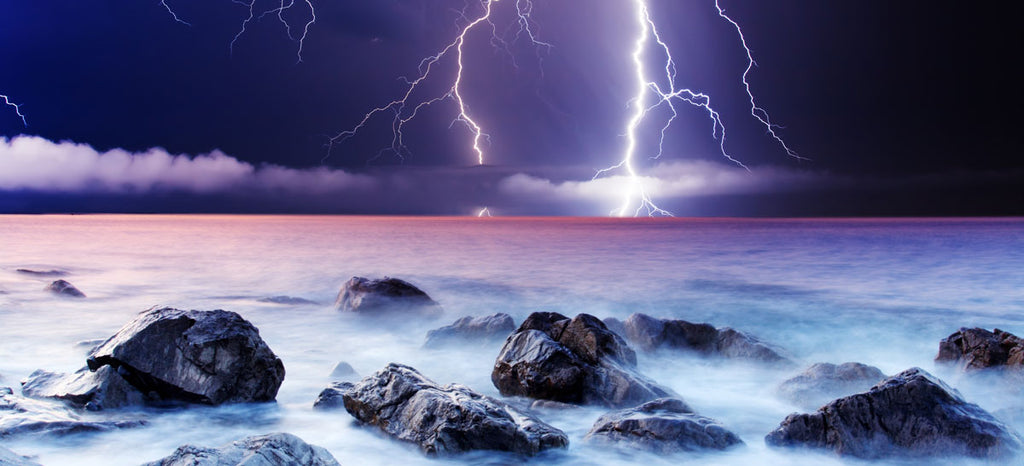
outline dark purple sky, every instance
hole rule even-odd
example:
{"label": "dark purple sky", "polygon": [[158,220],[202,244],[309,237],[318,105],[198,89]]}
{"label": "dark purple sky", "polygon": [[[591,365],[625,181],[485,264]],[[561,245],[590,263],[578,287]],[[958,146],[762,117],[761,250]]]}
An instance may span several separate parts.
{"label": "dark purple sky", "polygon": [[[366,112],[399,96],[421,60],[453,39],[463,0],[313,0],[317,17],[304,44],[303,63],[296,63],[296,48],[275,16],[251,22],[230,55],[228,47],[249,11],[228,0],[167,0],[189,27],[176,22],[159,2],[54,0],[45,2],[6,2],[0,35],[0,93],[23,105],[28,127],[6,106],[0,110],[0,212],[239,212],[469,214],[486,205],[497,214],[604,215],[619,204],[624,177],[590,182],[597,169],[615,164],[621,158],[629,101],[635,88],[629,55],[637,32],[629,0],[534,0],[534,31],[553,48],[541,51],[521,41],[499,51],[482,30],[468,37],[463,91],[471,114],[491,136],[484,167],[477,167],[465,126],[451,123],[456,111],[453,102],[434,105],[406,127],[407,154],[377,153],[391,143],[389,118],[375,119],[356,137],[327,152],[328,137],[355,126]],[[1024,215],[1024,160],[1021,155],[1021,72],[1011,65],[1021,57],[1020,6],[993,8],[984,4],[946,1],[719,0],[723,7],[743,28],[758,65],[749,76],[757,100],[783,128],[779,134],[809,162],[787,157],[752,117],[740,78],[747,61],[734,29],[715,14],[714,0],[649,0],[652,16],[677,60],[678,84],[709,94],[728,131],[727,150],[752,170],[731,164],[719,154],[706,113],[681,105],[679,118],[668,132],[662,159],[650,160],[659,123],[654,119],[641,129],[639,170],[657,204],[679,215]],[[452,74],[452,61],[439,62],[435,79],[424,83],[425,92],[442,92]],[[495,23],[500,31],[512,26],[514,0],[495,2]],[[297,7],[288,18],[293,28],[303,25],[305,13]],[[258,13],[274,2],[257,2]]]}

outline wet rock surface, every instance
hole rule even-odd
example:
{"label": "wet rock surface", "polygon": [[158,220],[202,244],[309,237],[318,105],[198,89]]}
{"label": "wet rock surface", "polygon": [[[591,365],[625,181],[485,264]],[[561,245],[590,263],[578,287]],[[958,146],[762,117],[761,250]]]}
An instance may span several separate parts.
{"label": "wet rock surface", "polygon": [[321,391],[313,405],[313,409],[328,410],[344,408],[344,402],[343,397],[344,393],[353,388],[355,384],[352,382],[332,382],[328,387]]}
{"label": "wet rock surface", "polygon": [[75,407],[96,411],[143,404],[145,399],[142,393],[132,386],[111,366],[104,366],[93,372],[84,368],[72,374],[67,374],[38,370],[29,375],[22,384],[22,394],[28,397],[61,400]]}
{"label": "wet rock surface", "polygon": [[752,336],[728,327],[718,328],[706,323],[693,323],[681,320],[658,319],[642,313],[633,313],[622,324],[625,338],[642,350],[653,351],[662,348],[668,348],[692,351],[703,355],[787,365],[792,363],[779,349]]}
{"label": "wet rock surface", "polygon": [[44,290],[63,297],[80,298],[85,298],[86,295],[70,283],[62,279],[53,282],[46,286]]}
{"label": "wet rock surface", "polygon": [[376,426],[389,436],[418,445],[423,452],[433,455],[446,455],[473,450],[496,450],[532,455],[548,449],[567,447],[568,437],[561,431],[500,401],[479,394],[462,385],[452,384],[441,386],[428,379],[411,367],[393,363],[361,381],[342,393],[345,409],[359,421]]}
{"label": "wet rock surface", "polygon": [[618,408],[629,406],[659,398],[674,396],[669,389],[660,386],[636,372],[636,355],[622,338],[610,330],[597,318],[583,313],[571,319],[558,313],[539,312],[531,314],[506,341],[495,363],[491,377],[493,383],[504,396],[522,396],[570,403],[595,404]]}
{"label": "wet rock surface", "polygon": [[953,455],[986,458],[1007,458],[1021,449],[1021,438],[991,415],[976,405],[965,401],[957,392],[933,376],[918,368],[912,368],[879,383],[866,392],[834,400],[813,413],[790,415],[764,439],[771,446],[796,446],[831,450],[841,455],[870,459],[884,457],[927,457]]}
{"label": "wet rock surface", "polygon": [[279,466],[284,465],[307,466],[338,466],[339,464],[330,452],[321,447],[307,443],[297,436],[286,433],[273,433],[271,434],[249,437],[215,448],[186,445],[180,447],[171,455],[162,459],[144,464],[143,466]]}
{"label": "wet rock surface", "polygon": [[440,348],[452,345],[479,343],[490,343],[499,342],[503,340],[516,329],[514,321],[508,314],[498,313],[492,315],[475,317],[469,316],[460,318],[450,325],[429,331],[426,336],[424,348]]}
{"label": "wet rock surface", "polygon": [[1003,367],[1019,369],[1024,365],[1024,340],[1008,332],[997,329],[990,331],[980,328],[962,328],[940,342],[936,361],[958,364],[964,370],[973,370]]}
{"label": "wet rock surface", "polygon": [[32,399],[15,395],[10,387],[0,387],[0,438],[18,435],[34,434],[39,435],[60,435],[87,432],[98,432],[143,426],[145,421],[126,419],[112,419],[97,417],[87,414],[80,414],[58,403]]}
{"label": "wet rock surface", "polygon": [[816,363],[798,375],[781,383],[776,391],[779,396],[799,406],[809,409],[814,409],[834,399],[868,390],[877,383],[886,378],[885,374],[876,367],[854,362],[848,362],[838,365],[827,363]]}
{"label": "wet rock surface", "polygon": [[388,277],[379,280],[360,277],[353,277],[342,286],[335,303],[335,308],[341,311],[372,315],[379,313],[393,311],[413,312],[424,315],[435,315],[441,313],[441,307],[423,291],[410,283],[400,279]]}
{"label": "wet rock surface", "polygon": [[744,443],[736,435],[714,420],[697,414],[681,400],[669,398],[662,398],[645,403],[637,407],[607,413],[599,418],[584,439],[592,442],[609,444],[663,453],[703,450],[707,449],[722,450]]}

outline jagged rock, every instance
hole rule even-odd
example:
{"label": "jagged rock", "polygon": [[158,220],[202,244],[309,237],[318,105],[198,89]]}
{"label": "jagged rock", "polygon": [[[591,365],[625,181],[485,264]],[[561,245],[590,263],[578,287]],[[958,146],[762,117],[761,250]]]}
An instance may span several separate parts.
{"label": "jagged rock", "polygon": [[212,404],[231,402],[261,402],[274,400],[285,375],[283,364],[260,337],[257,328],[236,313],[221,310],[207,311],[187,311],[170,308],[146,310],[90,353],[87,360],[88,369],[96,371],[105,366],[110,366],[129,383],[151,400]]}
{"label": "jagged rock", "polygon": [[866,392],[834,400],[811,414],[792,414],[764,439],[771,446],[798,446],[832,450],[838,454],[862,458],[875,458],[901,456],[921,457],[958,455],[985,458],[1007,458],[1021,449],[1020,437],[987,412],[976,405],[965,401],[958,392],[922,369],[912,368],[877,384]]}
{"label": "jagged rock", "polygon": [[515,323],[510,315],[502,313],[487,316],[473,317],[469,316],[460,318],[451,325],[428,331],[424,348],[437,348],[453,344],[462,344],[472,342],[500,342],[515,330]]}
{"label": "jagged rock", "polygon": [[626,338],[643,351],[652,351],[663,347],[693,351],[703,355],[781,364],[793,364],[788,358],[782,355],[780,350],[749,335],[728,327],[717,328],[705,323],[693,323],[682,320],[659,319],[640,313],[633,313],[623,323]]}
{"label": "jagged rock", "polygon": [[257,300],[258,302],[274,304],[289,305],[313,305],[318,304],[317,302],[298,297],[286,296],[272,296],[270,297],[264,297]]}
{"label": "jagged rock", "polygon": [[814,409],[834,399],[868,390],[877,383],[886,378],[885,374],[876,367],[854,362],[848,362],[838,365],[827,363],[816,363],[800,374],[781,383],[777,389],[777,393],[783,398],[805,408]]}
{"label": "jagged rock", "polygon": [[369,279],[362,277],[353,277],[343,285],[335,302],[336,309],[346,312],[352,312],[364,314],[376,314],[389,311],[412,311],[427,315],[433,315],[441,312],[441,307],[423,291],[408,282],[396,278],[386,277],[380,280]]}
{"label": "jagged rock", "polygon": [[53,282],[47,286],[44,290],[65,297],[84,298],[87,296],[70,283],[62,279]]}
{"label": "jagged rock", "polygon": [[30,457],[20,455],[4,447],[0,446],[0,466],[40,466],[40,464],[32,461]]}
{"label": "jagged rock", "polygon": [[29,397],[55,399],[67,402],[73,406],[90,410],[110,409],[133,405],[141,405],[144,401],[144,395],[130,384],[111,366],[104,366],[93,372],[84,367],[73,374],[58,373],[41,370],[34,371],[22,384],[22,394]]}
{"label": "jagged rock", "polygon": [[361,422],[374,425],[394,438],[416,444],[427,454],[445,455],[474,450],[496,450],[532,455],[548,449],[567,447],[568,437],[561,431],[500,401],[479,394],[460,384],[438,385],[410,367],[393,363],[361,381],[342,394],[346,410]]}
{"label": "jagged rock", "polygon": [[333,455],[324,448],[307,443],[297,436],[286,433],[273,433],[271,434],[248,437],[217,448],[202,447],[190,445],[181,446],[171,455],[160,460],[143,464],[143,466],[279,466],[283,465],[306,466],[340,466]]}
{"label": "jagged rock", "polygon": [[328,410],[343,408],[344,406],[343,394],[347,391],[353,388],[355,384],[351,382],[332,382],[328,387],[321,391],[313,405],[313,409]]}
{"label": "jagged rock", "polygon": [[69,275],[67,271],[53,269],[45,271],[29,269],[25,268],[17,268],[16,271],[23,274],[41,277],[60,277]]}
{"label": "jagged rock", "polygon": [[589,441],[607,443],[663,453],[709,449],[723,450],[743,443],[735,434],[726,429],[717,421],[697,414],[681,400],[670,398],[661,398],[643,404],[637,407],[608,413],[600,417],[584,438]]}
{"label": "jagged rock", "polygon": [[580,314],[572,319],[557,313],[538,312],[530,315],[506,341],[495,363],[491,377],[493,383],[504,396],[521,396],[571,403],[596,404],[619,408],[675,394],[641,375],[636,370],[636,355],[623,339],[612,332],[597,318],[587,314]]}
{"label": "jagged rock", "polygon": [[85,432],[110,431],[116,429],[138,427],[146,424],[141,420],[113,420],[76,413],[62,404],[16,396],[9,387],[0,387],[0,438],[25,434],[49,434],[58,435]]}
{"label": "jagged rock", "polygon": [[962,328],[940,342],[936,361],[956,363],[965,370],[972,370],[996,367],[1008,367],[1018,369],[1024,366],[1024,340],[1010,333],[997,329],[991,332],[981,328]]}
{"label": "jagged rock", "polygon": [[336,381],[355,380],[359,378],[357,373],[353,367],[348,363],[344,361],[341,361],[335,366],[330,375],[330,379]]}

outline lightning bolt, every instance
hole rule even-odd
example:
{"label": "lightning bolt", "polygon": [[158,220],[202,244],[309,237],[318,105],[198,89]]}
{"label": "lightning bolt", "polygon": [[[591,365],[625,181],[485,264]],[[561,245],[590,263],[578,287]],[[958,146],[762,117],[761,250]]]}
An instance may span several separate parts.
{"label": "lightning bolt", "polygon": [[480,209],[477,214],[476,216],[479,217],[492,217],[491,213],[487,207],[483,207],[485,208]]}
{"label": "lightning bolt", "polygon": [[4,103],[9,106],[13,107],[15,112],[21,119],[25,127],[28,127],[27,122],[25,115],[21,113],[21,109],[19,104],[14,103],[10,101],[7,95],[0,94],[0,99],[3,99]]}
{"label": "lightning bolt", "polygon": [[166,0],[161,0],[160,3],[163,6],[176,22],[183,24],[187,26],[193,26],[189,22],[182,20],[170,6]]}
{"label": "lightning bolt", "polygon": [[[632,0],[638,31],[632,54],[632,59],[635,78],[635,94],[629,104],[631,112],[624,131],[626,142],[620,161],[616,164],[597,171],[593,178],[595,180],[614,172],[624,172],[628,184],[621,206],[611,212],[611,216],[672,216],[671,212],[657,206],[644,189],[644,180],[637,172],[634,166],[638,150],[638,131],[651,111],[660,108],[667,108],[670,114],[662,124],[658,141],[658,152],[651,157],[656,159],[663,155],[665,135],[678,115],[677,104],[684,103],[700,109],[706,113],[712,124],[712,137],[718,140],[721,155],[731,162],[749,171],[748,167],[730,155],[726,148],[726,129],[718,112],[712,107],[709,95],[683,87],[676,87],[676,65],[668,45],[661,37],[653,20],[646,0]],[[780,127],[771,123],[767,112],[756,103],[747,78],[755,63],[739,24],[729,17],[715,0],[715,5],[719,15],[734,26],[740,36],[741,42],[748,58],[748,65],[741,78],[751,103],[751,114],[766,126],[770,135],[781,145],[789,156],[800,158],[774,130]],[[663,70],[655,80],[647,76],[648,63],[646,54],[653,40],[663,57]],[[654,97],[649,103],[648,96]]]}

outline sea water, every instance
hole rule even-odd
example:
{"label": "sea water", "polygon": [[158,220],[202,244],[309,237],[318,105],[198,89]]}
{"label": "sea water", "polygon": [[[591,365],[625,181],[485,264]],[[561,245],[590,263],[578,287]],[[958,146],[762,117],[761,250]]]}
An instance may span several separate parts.
{"label": "sea water", "polygon": [[[487,451],[436,460],[358,424],[344,411],[318,412],[311,406],[336,363],[346,360],[364,377],[394,361],[410,365],[438,383],[459,382],[490,396],[499,396],[489,377],[499,346],[422,350],[425,333],[465,315],[511,314],[519,323],[532,311],[554,311],[570,316],[580,313],[623,319],[633,312],[736,328],[784,348],[800,367],[781,370],[744,363],[701,359],[670,351],[639,355],[639,371],[676,391],[701,414],[717,419],[746,443],[730,451],[655,455],[590,446],[581,439],[605,409],[593,407],[539,413],[543,419],[569,434],[570,448],[535,457],[534,464],[777,464],[781,465],[866,464],[827,453],[768,448],[762,438],[790,413],[805,410],[775,396],[775,386],[812,363],[856,361],[877,366],[890,375],[915,366],[929,370],[990,412],[1024,406],[1019,387],[977,381],[933,362],[940,340],[963,326],[997,327],[1024,336],[1024,219],[831,219],[827,220],[323,217],[273,216],[0,216],[0,385],[19,389],[19,381],[36,369],[72,372],[82,367],[91,342],[108,337],[138,313],[153,306],[235,311],[253,323],[288,372],[275,403],[170,410],[140,409],[120,414],[147,418],[146,427],[99,433],[4,439],[4,446],[49,465],[133,465],[167,456],[184,443],[215,447],[250,435],[286,431],[327,449],[343,464],[512,464],[521,459]],[[445,314],[434,320],[363,321],[331,307],[341,284],[352,276],[398,277],[416,284],[444,306]],[[89,296],[81,300],[61,298],[42,291],[51,278],[15,272],[18,268],[67,271],[67,279]],[[284,305],[259,301],[272,295],[304,298],[316,304]],[[963,464],[962,458],[921,462]]]}

